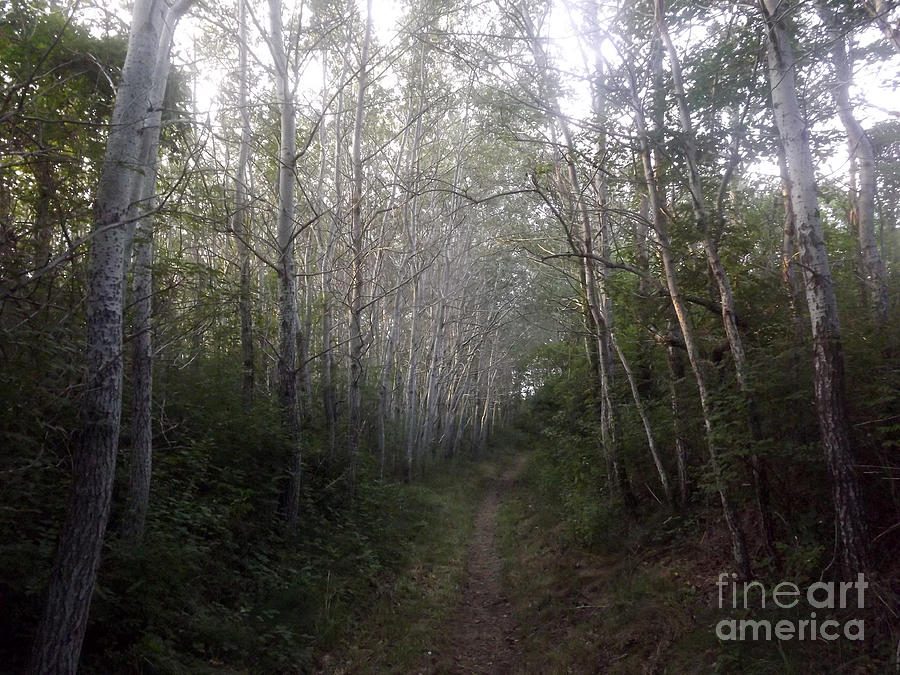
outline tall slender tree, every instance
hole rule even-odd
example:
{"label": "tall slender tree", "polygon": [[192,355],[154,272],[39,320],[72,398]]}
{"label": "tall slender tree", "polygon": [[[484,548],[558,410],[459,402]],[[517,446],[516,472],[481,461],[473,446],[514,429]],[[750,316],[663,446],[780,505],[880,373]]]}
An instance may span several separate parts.
{"label": "tall slender tree", "polygon": [[369,54],[372,29],[371,0],[367,0],[366,26],[359,66],[357,97],[354,126],[352,154],[351,228],[350,245],[352,275],[350,296],[350,376],[349,399],[350,432],[349,449],[351,468],[351,482],[355,482],[355,475],[362,423],[361,412],[361,384],[363,376],[362,354],[363,350],[362,320],[363,272],[364,265],[362,208],[363,186],[362,142],[365,108],[365,99],[368,80]]}
{"label": "tall slender tree", "polygon": [[168,61],[159,55],[170,48],[170,30],[190,4],[185,0],[171,7],[161,0],[137,0],[134,7],[128,49],[117,93],[96,202],[90,262],[87,315],[86,385],[81,407],[82,425],[73,457],[73,484],[68,508],[57,547],[43,614],[34,642],[30,670],[35,673],[76,673],[110,510],[122,404],[123,273],[126,236],[125,229],[135,185],[149,168],[141,162],[145,123],[162,104],[155,99],[160,64]]}
{"label": "tall slender tree", "polygon": [[817,198],[814,166],[809,143],[809,132],[799,104],[794,76],[795,64],[783,0],[760,0],[759,7],[767,29],[768,65],[775,119],[784,148],[798,242],[798,250],[813,335],[815,398],[822,444],[832,483],[841,572],[847,579],[870,568],[866,522],[864,516],[861,490],[854,465],[855,458],[848,428],[845,395],[843,352],[837,303],[824,238]]}
{"label": "tall slender tree", "polygon": [[238,10],[238,74],[239,86],[238,103],[240,111],[241,125],[237,165],[235,169],[233,211],[230,226],[236,241],[240,274],[239,301],[241,354],[242,358],[242,373],[241,388],[244,405],[248,406],[252,402],[255,384],[255,366],[253,332],[250,241],[251,233],[247,200],[248,165],[250,152],[251,134],[250,109],[248,99],[248,49],[246,0],[237,0]]}
{"label": "tall slender tree", "polygon": [[299,517],[302,462],[301,427],[297,382],[298,363],[297,354],[298,310],[294,252],[295,248],[294,199],[296,152],[296,124],[293,81],[284,38],[281,0],[269,0],[270,24],[269,46],[274,63],[277,96],[280,112],[280,134],[277,175],[277,201],[276,224],[278,255],[277,270],[279,279],[278,328],[278,396],[283,426],[289,445],[289,456],[284,497],[284,520],[289,529],[295,528]]}
{"label": "tall slender tree", "polygon": [[[746,352],[737,323],[737,315],[730,279],[721,258],[712,230],[713,216],[704,193],[698,161],[697,140],[685,89],[680,57],[669,33],[663,0],[654,0],[654,13],[657,30],[670,62],[672,83],[681,129],[680,137],[687,169],[688,181],[695,224],[701,235],[708,263],[718,290],[722,319],[735,370],[738,387],[746,403],[750,431],[754,443],[763,440],[756,402],[749,376]],[[769,490],[766,464],[755,451],[751,457],[763,541],[769,555],[774,557],[776,553],[774,542],[774,525],[769,502]],[[726,191],[731,171],[726,170],[720,181],[720,193]],[[725,219],[719,211],[714,218],[720,222]]]}
{"label": "tall slender tree", "polygon": [[152,337],[152,311],[154,242],[153,221],[157,203],[156,196],[157,169],[164,97],[171,63],[170,54],[177,16],[172,16],[166,23],[157,57],[151,114],[145,125],[141,150],[141,163],[144,167],[143,173],[134,184],[130,216],[136,219],[136,237],[134,242],[133,301],[134,308],[133,327],[133,386],[131,432],[133,440],[126,503],[126,510],[121,529],[124,537],[139,544],[144,536],[146,516],[149,505],[153,445],[152,422],[152,390],[153,380]]}
{"label": "tall slender tree", "polygon": [[709,391],[691,319],[679,283],[666,223],[667,211],[660,198],[656,169],[653,164],[650,137],[633,70],[629,69],[629,90],[638,137],[639,149],[652,224],[660,257],[662,262],[666,285],[673,309],[679,324],[699,395],[705,430],[709,459],[723,511],[724,517],[732,539],[732,550],[739,574],[746,579],[753,575],[744,532],[733,503],[726,490],[718,449],[715,442]]}
{"label": "tall slender tree", "polygon": [[832,93],[839,117],[847,135],[851,174],[850,196],[851,206],[850,222],[858,242],[862,287],[865,291],[864,304],[870,306],[879,321],[884,322],[888,319],[888,291],[886,273],[875,233],[875,199],[876,187],[874,150],[867,133],[857,119],[850,98],[850,87],[853,80],[852,69],[846,45],[846,38],[832,9],[822,0],[817,0],[817,8],[825,24],[831,47],[833,75]]}

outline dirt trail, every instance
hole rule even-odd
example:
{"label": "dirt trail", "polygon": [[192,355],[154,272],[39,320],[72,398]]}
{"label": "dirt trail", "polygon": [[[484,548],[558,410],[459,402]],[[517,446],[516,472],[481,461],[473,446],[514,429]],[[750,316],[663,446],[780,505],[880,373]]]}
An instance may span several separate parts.
{"label": "dirt trail", "polygon": [[475,523],[467,568],[467,576],[463,586],[463,599],[446,628],[446,640],[440,659],[433,662],[436,672],[497,674],[514,672],[519,650],[513,636],[515,627],[509,602],[502,588],[501,560],[498,551],[497,518],[503,492],[517,478],[526,458],[522,456],[498,478],[490,488],[481,505]]}

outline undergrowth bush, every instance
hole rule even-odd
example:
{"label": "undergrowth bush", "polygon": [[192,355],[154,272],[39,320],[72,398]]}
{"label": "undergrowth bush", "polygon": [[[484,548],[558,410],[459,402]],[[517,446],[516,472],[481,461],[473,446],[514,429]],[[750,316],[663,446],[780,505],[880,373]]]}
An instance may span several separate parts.
{"label": "undergrowth bush", "polygon": [[[277,408],[261,395],[248,410],[233,387],[237,372],[212,361],[197,363],[178,373],[159,372],[159,391],[166,391],[165,401],[157,401],[153,477],[146,535],[142,546],[130,547],[116,536],[128,475],[127,448],[119,459],[113,512],[82,655],[81,672],[203,673],[230,670],[269,673],[312,669],[316,656],[357,617],[386,573],[408,563],[409,544],[439,508],[420,486],[378,480],[377,459],[368,451],[360,453],[355,486],[348,483],[345,462],[328,462],[318,444],[320,429],[309,428],[300,519],[296,532],[285,532],[279,514],[279,499],[289,448],[281,434]],[[65,464],[48,463],[31,472],[26,490],[11,484],[5,493],[0,523],[0,672],[23,672],[38,614],[69,481]],[[52,447],[54,456],[66,456],[67,445]],[[126,425],[121,438],[127,447],[129,431]],[[6,499],[18,495],[18,504]]]}

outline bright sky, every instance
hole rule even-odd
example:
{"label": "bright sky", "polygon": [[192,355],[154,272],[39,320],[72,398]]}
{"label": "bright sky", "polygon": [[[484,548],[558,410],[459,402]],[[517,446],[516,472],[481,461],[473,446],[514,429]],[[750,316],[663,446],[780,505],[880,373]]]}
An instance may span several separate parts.
{"label": "bright sky", "polygon": [[[587,117],[590,112],[590,88],[584,80],[577,81],[585,76],[585,58],[592,62],[591,46],[597,40],[578,38],[584,24],[580,16],[570,14],[562,0],[555,0],[544,30],[551,39],[551,56],[559,69],[573,74],[569,96],[562,104],[572,117]],[[861,103],[856,111],[865,128],[885,119],[900,117],[900,104],[895,91],[900,56],[864,69],[857,67],[852,95]],[[208,59],[197,63],[200,73],[194,86],[197,112],[215,122],[218,86],[232,64],[220,64]],[[395,37],[404,13],[403,0],[373,0],[373,29],[379,43],[388,45]],[[196,12],[183,19],[176,36],[175,62],[185,64],[198,60],[194,39],[201,32],[203,23],[202,12]],[[315,99],[321,86],[321,63],[311,58],[301,77],[301,89],[306,89],[304,98]],[[847,150],[841,145],[836,153],[821,169],[825,175],[842,175],[847,173]],[[86,7],[81,12],[98,18],[109,9],[120,17],[126,26],[130,21],[130,13],[122,7],[126,0],[120,0],[104,10]],[[856,38],[862,46],[885,39],[875,27],[857,34]],[[756,173],[778,176],[778,167],[774,162],[760,161],[751,168]],[[605,58],[614,63],[618,58],[611,44],[606,40],[599,46]],[[267,51],[262,43],[253,47],[260,61],[269,62]],[[366,0],[356,0],[361,16],[366,14]],[[828,125],[835,130],[840,128],[836,118]],[[263,3],[257,3],[260,12],[267,9]],[[690,40],[695,41],[698,35],[692,35]]]}

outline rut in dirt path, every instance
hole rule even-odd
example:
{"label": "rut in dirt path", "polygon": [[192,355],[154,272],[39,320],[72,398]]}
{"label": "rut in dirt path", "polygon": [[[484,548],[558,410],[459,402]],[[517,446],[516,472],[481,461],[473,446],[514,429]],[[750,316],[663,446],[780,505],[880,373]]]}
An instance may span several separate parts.
{"label": "rut in dirt path", "polygon": [[463,586],[463,599],[447,628],[447,640],[443,658],[438,665],[439,672],[466,673],[514,673],[519,651],[514,636],[515,627],[510,604],[502,588],[501,560],[498,551],[497,518],[503,492],[514,482],[526,459],[522,455],[491,486],[481,505],[476,519],[467,567],[467,576]]}

